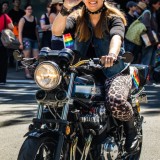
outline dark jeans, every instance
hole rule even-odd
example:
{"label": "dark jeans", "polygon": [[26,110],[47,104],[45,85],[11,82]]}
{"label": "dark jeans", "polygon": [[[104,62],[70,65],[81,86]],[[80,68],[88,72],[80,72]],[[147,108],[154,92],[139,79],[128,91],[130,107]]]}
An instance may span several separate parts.
{"label": "dark jeans", "polygon": [[134,59],[132,63],[135,64],[139,64],[141,61],[142,52],[141,54],[142,50],[142,46],[139,46],[131,42],[126,39],[125,38],[124,44],[126,53],[127,51],[132,53],[134,55]]}
{"label": "dark jeans", "polygon": [[6,81],[7,74],[8,62],[8,54],[6,48],[4,46],[0,46],[0,83],[5,83]]}

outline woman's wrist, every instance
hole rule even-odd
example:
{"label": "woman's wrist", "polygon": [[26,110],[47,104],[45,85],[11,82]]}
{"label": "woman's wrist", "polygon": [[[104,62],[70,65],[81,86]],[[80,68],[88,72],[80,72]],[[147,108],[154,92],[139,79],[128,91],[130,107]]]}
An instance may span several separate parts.
{"label": "woman's wrist", "polygon": [[72,8],[69,9],[67,8],[63,5],[62,10],[61,8],[60,14],[63,16],[67,16],[72,12]]}
{"label": "woman's wrist", "polygon": [[109,53],[108,56],[111,56],[115,59],[117,59],[117,55],[114,53]]}

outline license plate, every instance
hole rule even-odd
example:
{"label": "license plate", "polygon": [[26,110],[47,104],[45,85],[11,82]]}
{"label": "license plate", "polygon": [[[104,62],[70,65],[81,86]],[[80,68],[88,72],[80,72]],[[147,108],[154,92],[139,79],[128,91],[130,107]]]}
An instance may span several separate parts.
{"label": "license plate", "polygon": [[148,103],[147,96],[146,94],[142,94],[138,97],[139,103]]}

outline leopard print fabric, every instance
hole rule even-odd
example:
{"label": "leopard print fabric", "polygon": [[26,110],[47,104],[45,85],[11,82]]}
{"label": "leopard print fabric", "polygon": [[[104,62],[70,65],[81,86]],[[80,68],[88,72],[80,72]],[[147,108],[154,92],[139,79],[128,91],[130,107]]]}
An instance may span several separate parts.
{"label": "leopard print fabric", "polygon": [[107,79],[105,83],[105,84],[106,102],[108,107],[112,114],[112,116],[122,121],[128,121],[133,115],[133,110],[131,104],[127,101],[128,97],[129,94],[132,86],[132,80],[131,76],[127,74],[122,74],[122,73],[118,75],[117,75],[114,77]]}

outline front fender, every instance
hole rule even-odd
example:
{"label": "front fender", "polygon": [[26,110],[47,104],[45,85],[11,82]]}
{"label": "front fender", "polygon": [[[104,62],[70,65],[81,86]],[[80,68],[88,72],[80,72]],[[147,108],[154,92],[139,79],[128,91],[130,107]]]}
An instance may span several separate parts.
{"label": "front fender", "polygon": [[40,129],[42,130],[33,130],[29,132],[28,132],[23,136],[26,137],[33,137],[37,138],[48,137],[54,137],[55,139],[55,135],[58,139],[58,135],[59,135],[57,131],[48,130],[44,129]]}

